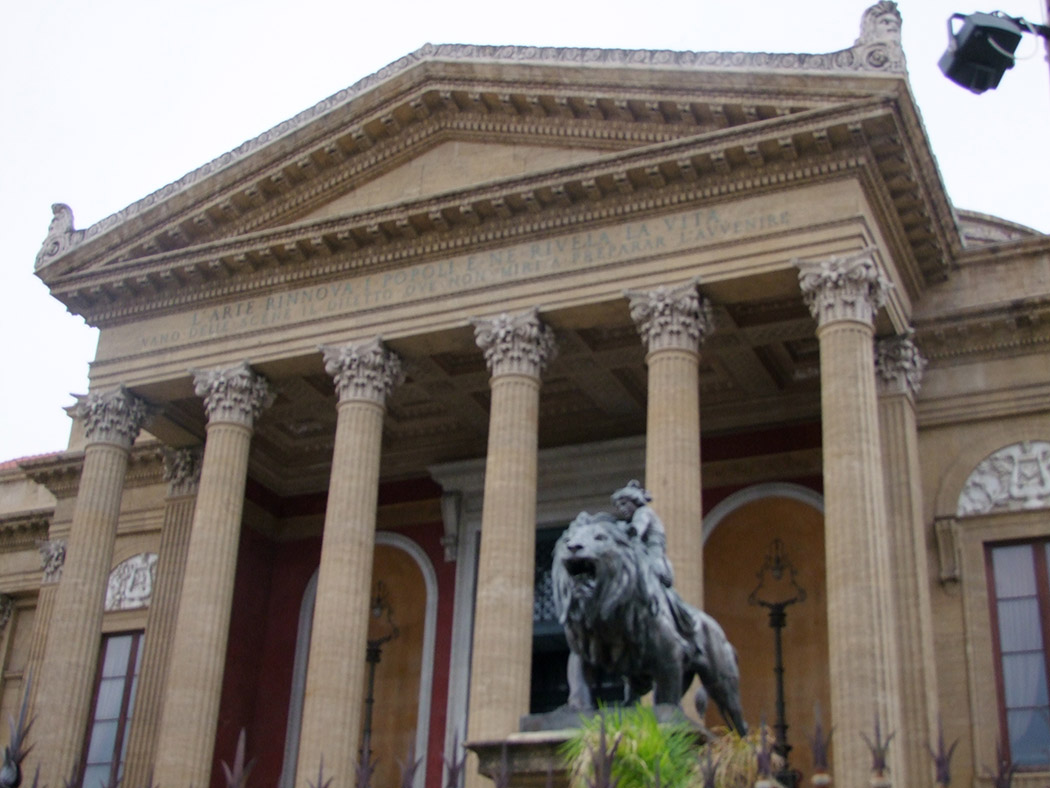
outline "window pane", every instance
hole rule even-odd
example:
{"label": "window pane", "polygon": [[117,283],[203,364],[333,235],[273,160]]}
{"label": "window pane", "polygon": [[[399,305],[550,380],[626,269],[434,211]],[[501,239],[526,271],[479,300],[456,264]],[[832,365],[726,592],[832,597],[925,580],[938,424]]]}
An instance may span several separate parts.
{"label": "window pane", "polygon": [[109,780],[110,770],[110,765],[102,765],[100,766],[87,766],[84,772],[83,784],[84,788],[99,788],[99,786],[106,786]]}
{"label": "window pane", "polygon": [[1035,597],[1008,600],[1000,602],[998,606],[1001,651],[1005,652],[1041,650],[1043,646],[1038,601]]}
{"label": "window pane", "polygon": [[1027,544],[1002,546],[993,549],[993,564],[997,598],[1001,599],[1011,597],[1036,595],[1036,588],[1032,546]]}
{"label": "window pane", "polygon": [[1007,655],[1003,657],[1003,674],[1005,689],[1005,701],[1008,709],[1047,705],[1047,689],[1044,654],[1040,651]]}
{"label": "window pane", "polygon": [[131,634],[122,636],[112,636],[107,639],[102,673],[103,677],[126,676],[132,640]]}
{"label": "window pane", "polygon": [[1012,759],[1017,766],[1045,765],[1050,759],[1050,725],[1048,711],[1045,707],[1041,709],[1010,711],[1008,715],[1008,722]]}
{"label": "window pane", "polygon": [[94,719],[97,720],[114,719],[119,718],[125,683],[123,677],[105,678],[100,681]]}
{"label": "window pane", "polygon": [[118,720],[94,723],[87,758],[87,764],[109,764],[113,760],[118,724]]}

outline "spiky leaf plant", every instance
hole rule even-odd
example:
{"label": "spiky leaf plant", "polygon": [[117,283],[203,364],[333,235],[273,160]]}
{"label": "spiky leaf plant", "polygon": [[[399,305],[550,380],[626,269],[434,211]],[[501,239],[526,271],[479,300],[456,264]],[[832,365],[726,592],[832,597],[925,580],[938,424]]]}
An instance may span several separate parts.
{"label": "spiky leaf plant", "polygon": [[[598,777],[600,768],[610,761],[610,779],[618,781],[619,788],[649,788],[655,783],[657,770],[662,788],[683,788],[694,784],[698,773],[696,732],[686,723],[660,724],[650,707],[635,706],[625,709],[604,709],[595,717],[583,721],[581,728],[563,746],[562,752],[569,770],[572,785],[582,788]],[[609,757],[608,740],[616,742],[613,747],[615,758]]]}
{"label": "spiky leaf plant", "polygon": [[221,762],[226,782],[227,788],[244,788],[249,774],[254,764],[254,758],[245,764],[246,731],[242,728],[239,735],[234,760],[232,766],[227,765],[225,761]]}
{"label": "spiky leaf plant", "polygon": [[936,784],[942,788],[949,788],[951,781],[951,773],[950,769],[951,759],[959,742],[958,737],[946,750],[943,729],[943,722],[938,720],[938,738],[936,751],[927,744],[927,749],[934,762],[936,773]]}
{"label": "spiky leaf plant", "polygon": [[370,788],[372,778],[378,761],[372,758],[371,751],[370,737],[366,735],[363,740],[357,764],[355,768],[355,788]]}
{"label": "spiky leaf plant", "polygon": [[824,734],[820,704],[817,702],[814,708],[815,719],[813,736],[809,739],[812,755],[813,766],[815,774],[823,775],[827,774],[829,766],[829,755],[833,732],[833,729]]}
{"label": "spiky leaf plant", "polygon": [[701,768],[702,773],[709,768],[713,771],[710,779],[703,777],[693,785],[701,785],[705,788],[751,788],[761,779],[774,786],[780,785],[774,778],[760,776],[759,752],[764,750],[770,753],[770,763],[767,767],[773,774],[782,767],[782,759],[774,752],[770,752],[775,739],[767,726],[761,725],[746,736],[740,736],[738,732],[722,728],[714,730],[714,737],[700,749],[700,764],[711,764]]}
{"label": "spiky leaf plant", "polygon": [[309,788],[329,788],[335,777],[329,777],[326,779],[324,775],[324,768],[323,753],[320,759],[318,774],[316,782],[307,781]]}
{"label": "spiky leaf plant", "polygon": [[1011,759],[1006,756],[1003,748],[1000,742],[996,742],[996,771],[993,773],[985,767],[985,772],[987,776],[992,778],[994,788],[1011,788],[1013,776],[1016,770],[1016,766]]}
{"label": "spiky leaf plant", "polygon": [[446,768],[446,788],[459,788],[466,761],[466,753],[463,747],[461,747],[457,729],[454,733],[451,751],[451,759],[445,757],[444,761]]}
{"label": "spiky leaf plant", "polygon": [[9,717],[10,736],[9,743],[4,750],[3,764],[0,768],[0,788],[18,788],[22,781],[22,775],[21,764],[33,747],[27,744],[28,735],[32,727],[33,721],[28,715],[28,709],[31,680],[31,674],[27,678],[23,692],[23,696],[18,718]]}
{"label": "spiky leaf plant", "polygon": [[414,737],[409,746],[409,750],[405,761],[398,760],[400,772],[400,784],[401,788],[412,788],[415,781],[415,776],[423,760],[423,757],[416,758],[415,751],[415,742]]}
{"label": "spiky leaf plant", "polygon": [[872,758],[872,773],[880,775],[888,772],[888,764],[887,757],[890,743],[895,736],[895,732],[891,732],[884,740],[881,735],[881,726],[879,716],[876,712],[874,719],[874,740],[869,739],[862,731],[860,734],[870,751]]}

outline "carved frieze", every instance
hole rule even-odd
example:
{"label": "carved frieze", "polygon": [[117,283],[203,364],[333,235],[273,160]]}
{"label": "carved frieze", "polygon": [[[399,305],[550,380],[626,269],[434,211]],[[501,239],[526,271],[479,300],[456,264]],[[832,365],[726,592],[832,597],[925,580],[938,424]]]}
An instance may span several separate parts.
{"label": "carved frieze", "polygon": [[89,443],[100,442],[112,443],[128,448],[133,444],[148,415],[148,407],[144,401],[121,386],[112,391],[101,393],[95,392],[79,400],[73,408],[74,417],[84,422],[86,436]]}
{"label": "carved frieze", "polygon": [[471,321],[475,328],[475,341],[482,350],[491,375],[518,374],[539,377],[556,354],[554,332],[539,319],[538,309],[534,309],[514,316],[504,313],[492,318],[476,318]]}
{"label": "carved frieze", "polygon": [[685,284],[672,288],[662,286],[652,291],[625,291],[625,296],[629,299],[631,316],[649,352],[672,348],[690,350],[696,352],[706,335],[713,329],[714,321],[710,303],[698,293],[697,281],[693,280]]}
{"label": "carved frieze", "polygon": [[164,472],[164,479],[168,484],[168,496],[192,495],[196,493],[199,484],[203,451],[201,446],[176,449],[163,448]]}
{"label": "carved frieze", "polygon": [[891,394],[906,393],[914,396],[918,393],[921,383],[922,375],[927,363],[914,340],[913,331],[905,335],[877,340],[875,347],[876,376],[880,394]]}
{"label": "carved frieze", "polygon": [[384,346],[380,338],[376,337],[368,341],[361,343],[321,347],[326,371],[334,379],[339,402],[350,400],[367,400],[383,404],[392,390],[405,379],[400,358]]}
{"label": "carved frieze", "polygon": [[37,546],[41,555],[43,574],[43,584],[53,584],[59,582],[66,555],[66,542],[61,540],[38,541]]}
{"label": "carved frieze", "polygon": [[158,557],[156,553],[141,553],[124,560],[111,571],[108,579],[104,609],[108,612],[112,611],[137,609],[149,606],[155,579],[156,564]]}
{"label": "carved frieze", "polygon": [[960,517],[1000,512],[1050,508],[1050,442],[1033,440],[1016,443],[1003,447],[982,460],[969,475],[959,496],[956,513]]}
{"label": "carved frieze", "polygon": [[795,261],[799,271],[799,281],[803,297],[813,316],[820,325],[848,319],[873,325],[876,312],[885,302],[892,283],[879,269],[873,260],[874,250],[869,248],[853,254],[838,256],[819,261]]}
{"label": "carved frieze", "polygon": [[266,379],[254,372],[246,361],[232,367],[220,369],[194,371],[195,394],[204,399],[205,410],[209,421],[238,423],[251,428],[262,411],[272,403],[275,395]]}

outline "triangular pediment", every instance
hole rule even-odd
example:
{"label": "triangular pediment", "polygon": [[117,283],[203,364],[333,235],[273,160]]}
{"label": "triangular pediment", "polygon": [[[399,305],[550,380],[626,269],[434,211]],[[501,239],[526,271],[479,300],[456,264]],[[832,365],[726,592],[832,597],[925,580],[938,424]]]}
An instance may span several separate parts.
{"label": "triangular pediment", "polygon": [[478,141],[465,139],[443,141],[422,152],[414,158],[385,172],[380,171],[351,190],[303,216],[299,221],[310,222],[345,216],[388,204],[434,196],[443,193],[482,185],[497,180],[522,176],[592,160],[608,151],[597,147],[566,147],[523,143],[518,144]]}
{"label": "triangular pediment", "polygon": [[71,209],[60,204],[36,263],[36,271],[48,285],[72,275],[303,221],[447,140],[466,140],[488,144],[615,152],[748,125],[896,91],[905,78],[899,38],[881,39],[864,27],[853,47],[829,54],[716,53],[453,45],[425,46],[87,229],[75,229]]}
{"label": "triangular pediment", "polygon": [[597,217],[655,210],[653,206],[772,189],[855,169],[884,209],[918,282],[936,277],[961,242],[907,85],[899,39],[867,39],[863,36],[849,49],[821,56],[428,45],[86,230],[74,229],[71,211],[60,205],[37,262],[37,273],[69,308],[96,323],[162,308],[167,299],[209,298],[215,288],[252,289],[254,282],[305,276],[312,267],[327,274],[372,263],[390,265],[419,249],[437,250],[476,235],[489,241],[535,232],[540,222],[593,221]]}

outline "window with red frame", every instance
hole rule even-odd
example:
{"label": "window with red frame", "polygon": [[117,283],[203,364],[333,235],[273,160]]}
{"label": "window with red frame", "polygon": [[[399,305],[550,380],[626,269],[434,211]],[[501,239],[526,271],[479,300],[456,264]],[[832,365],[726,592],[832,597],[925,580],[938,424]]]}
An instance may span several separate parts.
{"label": "window with red frame", "polygon": [[1048,695],[1050,672],[1050,580],[1047,573],[1050,560],[1050,538],[1035,541],[990,546],[987,552],[998,691],[1000,702],[1000,722],[1009,756],[1019,769],[1045,768],[1050,764],[1050,699]]}
{"label": "window with red frame", "polygon": [[83,788],[98,788],[102,786],[116,786],[121,779],[142,651],[143,632],[132,632],[104,636],[96,685],[92,720],[88,735],[83,764]]}

